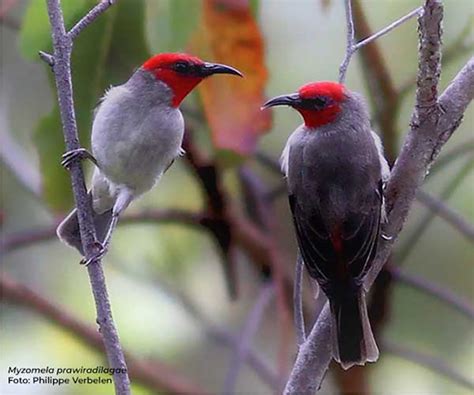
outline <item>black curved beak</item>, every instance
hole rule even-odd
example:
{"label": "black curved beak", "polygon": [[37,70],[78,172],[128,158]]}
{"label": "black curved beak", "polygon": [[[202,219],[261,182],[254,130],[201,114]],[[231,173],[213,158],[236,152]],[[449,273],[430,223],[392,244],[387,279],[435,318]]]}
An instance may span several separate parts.
{"label": "black curved beak", "polygon": [[298,105],[301,101],[301,99],[298,93],[292,93],[294,94],[290,94],[277,96],[267,101],[261,108],[262,110],[270,107],[277,106],[285,105],[287,106],[294,107]]}
{"label": "black curved beak", "polygon": [[243,77],[243,74],[239,71],[233,67],[222,64],[213,63],[205,62],[201,68],[201,74],[204,78],[205,77],[215,74],[227,74],[236,75],[242,77]]}

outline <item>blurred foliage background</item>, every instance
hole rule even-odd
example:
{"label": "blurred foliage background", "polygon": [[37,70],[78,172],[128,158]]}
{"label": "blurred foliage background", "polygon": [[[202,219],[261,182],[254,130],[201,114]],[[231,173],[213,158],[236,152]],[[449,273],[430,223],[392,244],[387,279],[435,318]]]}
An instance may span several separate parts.
{"label": "blurred foliage background", "polygon": [[[88,145],[93,110],[103,92],[108,86],[120,84],[151,54],[167,51],[189,51],[211,61],[225,62],[241,69],[249,77],[243,89],[221,79],[206,83],[185,101],[185,119],[193,130],[193,140],[208,157],[216,159],[231,201],[243,206],[237,169],[244,164],[262,178],[267,188],[277,187],[282,179],[255,159],[255,149],[277,159],[289,134],[300,122],[298,115],[288,109],[274,112],[273,123],[268,114],[253,112],[266,97],[291,92],[310,80],[336,79],[345,48],[344,4],[335,0],[263,0],[223,2],[243,12],[234,14],[197,0],[120,0],[77,38],[73,54],[73,78],[77,118],[82,144]],[[236,258],[240,292],[237,302],[228,299],[219,252],[209,233],[177,224],[137,224],[119,228],[104,263],[115,318],[124,347],[140,357],[157,359],[214,394],[221,391],[234,351],[215,342],[181,304],[175,292],[182,292],[212,324],[239,334],[262,286],[262,269],[240,249]],[[51,226],[73,206],[68,173],[58,164],[64,148],[52,76],[49,68],[38,59],[37,50],[51,51],[50,29],[44,0],[17,0],[2,3],[1,36],[0,145],[1,155],[1,229],[3,242],[23,232]],[[390,289],[388,319],[379,336],[387,342],[421,352],[441,360],[464,377],[474,377],[474,329],[471,321],[453,308],[416,289],[396,282]],[[6,384],[8,366],[96,366],[104,363],[101,355],[80,343],[75,336],[21,306],[0,303],[0,393],[5,394],[48,394],[111,393],[109,386],[15,386]],[[435,283],[474,304],[474,251],[472,243],[437,215],[421,233],[418,226],[429,210],[416,202],[394,252],[391,264],[403,264],[403,271]],[[76,253],[52,238],[8,252],[2,251],[1,273],[31,288],[90,325],[95,322],[95,311],[86,273]],[[474,112],[470,106],[461,125],[440,156],[463,146],[466,151],[436,170],[427,180],[423,190],[440,197],[469,222],[474,222],[473,124]],[[371,393],[396,394],[470,394],[472,390],[443,375],[389,351],[383,352],[379,362],[365,369]],[[414,77],[417,67],[417,45],[416,20],[412,20],[377,41],[395,88],[406,86],[394,124],[397,150],[405,136],[414,100]],[[176,162],[157,187],[130,207],[132,213],[169,208],[199,211],[204,201],[197,179],[183,159]],[[445,2],[444,41],[446,50],[441,83],[443,89],[472,54],[474,8],[470,0],[449,0]],[[277,304],[271,302],[251,347],[276,370],[281,335],[278,328]],[[415,0],[362,0],[358,2],[374,32],[421,4]],[[292,273],[296,246],[284,193],[274,201],[274,235],[282,251],[286,271]],[[359,55],[354,56],[346,82],[350,88],[365,94],[374,112],[378,100],[368,87]],[[248,365],[240,372],[237,389],[241,393],[271,393]],[[71,26],[96,3],[91,0],[62,1],[67,26]],[[346,391],[338,374],[328,375],[321,393],[333,394]],[[282,340],[288,341],[287,368],[291,367],[296,350],[293,332]],[[145,386],[134,385],[134,394],[156,393]],[[312,297],[306,299],[308,311],[314,311]]]}

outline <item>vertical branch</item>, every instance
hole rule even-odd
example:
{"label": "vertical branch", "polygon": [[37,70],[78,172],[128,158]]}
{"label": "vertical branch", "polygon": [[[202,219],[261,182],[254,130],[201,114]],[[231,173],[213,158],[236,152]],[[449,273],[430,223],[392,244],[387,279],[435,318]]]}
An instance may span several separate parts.
{"label": "vertical branch", "polygon": [[339,69],[339,82],[344,83],[347,70],[352,56],[355,51],[354,41],[355,39],[354,25],[352,13],[352,7],[351,0],[345,0],[344,3],[345,7],[346,25],[347,33],[346,46],[346,50],[344,59]]}
{"label": "vertical branch", "polygon": [[294,318],[294,322],[296,330],[297,338],[297,342],[299,347],[305,342],[306,338],[304,316],[303,305],[302,288],[303,282],[304,264],[303,259],[300,252],[298,252],[295,268],[295,274],[293,294]]}
{"label": "vertical branch", "polygon": [[[47,5],[52,34],[54,52],[53,57],[53,69],[56,85],[63,131],[67,150],[74,150],[80,147],[74,110],[72,80],[71,75],[71,57],[73,42],[66,32],[61,8],[59,0],[48,0]],[[125,395],[130,393],[130,384],[125,360],[113,319],[102,266],[100,260],[95,260],[87,267],[97,312],[97,320],[103,340],[110,367],[122,372],[113,375],[116,394]],[[93,224],[91,207],[87,194],[82,168],[80,162],[75,162],[70,167],[72,186],[78,215],[81,238],[86,258],[92,258],[96,250],[96,240],[95,229]]]}

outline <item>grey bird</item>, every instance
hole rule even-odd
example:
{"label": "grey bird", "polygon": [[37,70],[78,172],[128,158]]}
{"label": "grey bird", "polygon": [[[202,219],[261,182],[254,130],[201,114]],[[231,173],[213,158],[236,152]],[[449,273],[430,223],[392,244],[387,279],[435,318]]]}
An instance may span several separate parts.
{"label": "grey bird", "polygon": [[[95,165],[90,193],[98,245],[98,253],[84,263],[88,264],[105,253],[120,215],[133,200],[149,190],[155,185],[177,157],[183,153],[181,146],[184,132],[184,119],[178,107],[189,92],[207,77],[216,74],[228,74],[243,76],[238,70],[226,65],[205,62],[196,57],[182,53],[164,53],[153,56],[137,69],[125,84],[111,88],[105,94],[96,111],[92,127],[91,145],[92,154],[82,148],[64,154],[62,163],[66,168],[75,160],[87,158],[93,161]],[[57,227],[57,236],[65,243],[75,248],[84,256],[84,251],[82,246],[76,208]]]}
{"label": "grey bird", "polygon": [[384,219],[383,186],[389,175],[389,168],[384,156],[380,139],[371,129],[368,111],[362,97],[336,82],[316,82],[302,86],[297,93],[275,97],[264,104],[264,108],[281,105],[291,106],[303,116],[304,123],[291,134],[281,156],[282,171],[287,175],[289,201],[300,251],[306,267],[311,277],[315,279],[329,300],[332,317],[333,357],[345,369],[377,360],[379,353],[370,327],[365,298],[364,279],[374,259],[381,234],[381,224]]}

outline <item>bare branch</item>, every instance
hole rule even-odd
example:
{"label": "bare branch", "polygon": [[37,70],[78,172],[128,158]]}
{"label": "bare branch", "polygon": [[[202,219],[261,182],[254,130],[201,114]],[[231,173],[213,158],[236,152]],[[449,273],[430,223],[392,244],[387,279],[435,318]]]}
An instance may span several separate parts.
{"label": "bare branch", "polygon": [[390,267],[389,270],[393,277],[403,284],[413,287],[413,288],[426,293],[445,303],[454,308],[469,318],[474,320],[474,307],[466,300],[453,293],[449,290],[442,287],[416,275],[406,273],[398,268],[394,267]]}
{"label": "bare branch", "polygon": [[[436,211],[430,210],[420,221],[408,238],[408,241],[397,250],[397,261],[400,265],[405,261],[432,221],[437,213]],[[448,200],[460,184],[470,172],[474,165],[474,158],[470,158],[458,172],[450,181],[448,185],[442,190],[439,200],[444,201]]]}
{"label": "bare branch", "polygon": [[345,57],[339,69],[339,82],[343,83],[345,79],[346,73],[353,54],[359,49],[380,37],[388,33],[394,29],[415,16],[419,15],[423,7],[419,7],[389,25],[378,32],[364,39],[357,43],[355,41],[355,36],[354,23],[352,11],[352,0],[345,0],[344,5],[345,5],[346,25],[347,32]]}
{"label": "bare branch", "polygon": [[[380,247],[366,280],[366,287],[369,288],[387,260],[394,242],[402,228],[417,192],[432,163],[436,158],[443,145],[460,124],[464,112],[474,95],[474,58],[461,70],[441,97],[437,100],[437,86],[439,75],[440,59],[441,25],[443,10],[440,0],[427,0],[422,15],[419,19],[420,39],[418,87],[414,112],[412,118],[411,127],[400,155],[393,169],[387,187],[386,196],[388,212],[388,221],[383,232],[393,237],[380,243]],[[312,393],[318,389],[332,358],[330,334],[330,319],[329,308],[327,303],[318,318],[307,340],[301,348],[285,390],[285,394]]]}
{"label": "bare branch", "polygon": [[[204,214],[196,213],[189,211],[174,209],[168,209],[164,210],[152,210],[129,214],[125,214],[118,226],[129,224],[144,223],[161,223],[165,224],[174,223],[178,223],[190,226],[201,227],[206,218]],[[10,235],[4,235],[2,238],[0,251],[3,253],[14,251],[20,248],[29,246],[39,242],[47,241],[55,238],[55,233],[58,222],[51,225],[34,230],[21,231]]]}
{"label": "bare branch", "polygon": [[457,212],[446,204],[440,199],[431,195],[423,190],[419,190],[417,193],[417,200],[429,208],[431,212],[437,215],[442,218],[448,223],[462,235],[470,241],[474,243],[474,226],[467,221]]}
{"label": "bare branch", "polygon": [[445,362],[433,356],[413,350],[407,347],[402,346],[386,340],[382,343],[383,351],[386,351],[392,354],[415,363],[423,367],[431,370],[448,378],[462,386],[470,389],[474,389],[474,382],[470,379],[463,376],[456,371],[449,365]]}
{"label": "bare branch", "polygon": [[355,51],[384,35],[388,33],[402,24],[414,17],[419,15],[423,8],[420,6],[412,11],[406,15],[395,21],[389,25],[371,36],[366,38],[354,45],[354,51]]}
{"label": "bare branch", "polygon": [[346,23],[346,27],[347,31],[346,36],[346,50],[344,59],[340,66],[339,71],[339,82],[343,83],[345,80],[346,73],[352,56],[355,50],[354,47],[355,38],[354,27],[352,12],[352,7],[351,0],[345,0],[344,3],[345,7]]}
{"label": "bare branch", "polygon": [[249,314],[243,328],[238,341],[235,346],[235,348],[228,372],[225,379],[222,394],[232,394],[235,392],[235,388],[240,370],[244,362],[251,347],[252,340],[256,333],[260,325],[260,322],[263,317],[264,311],[273,298],[274,294],[274,287],[272,283],[268,281],[262,288],[253,308]]}
{"label": "bare branch", "polygon": [[103,13],[111,6],[115,3],[116,0],[101,0],[99,4],[98,4],[91,10],[78,22],[73,27],[67,34],[71,41],[72,41],[88,26],[92,23]]}
{"label": "bare branch", "polygon": [[54,56],[44,51],[39,51],[38,54],[41,59],[42,60],[50,66],[54,66],[55,61]]}
{"label": "bare branch", "polygon": [[303,282],[304,264],[303,259],[300,252],[298,252],[295,268],[295,274],[293,294],[294,318],[294,322],[296,330],[298,347],[305,343],[306,338],[304,317],[303,304],[302,290]]}
{"label": "bare branch", "polygon": [[[66,33],[62,11],[59,0],[47,0],[47,6],[51,29],[54,52],[54,64],[53,69],[65,142],[68,151],[80,148],[74,108],[71,69],[72,38]],[[103,340],[110,367],[118,370],[122,369],[126,372],[113,375],[116,395],[130,395],[130,384],[123,352],[121,348],[117,331],[113,319],[103,270],[100,259],[95,259],[87,268],[97,311],[97,320]],[[93,258],[96,252],[96,240],[95,229],[92,218],[92,209],[88,198],[81,163],[72,163],[70,169],[73,193],[77,209],[81,239],[87,261]]]}
{"label": "bare branch", "polygon": [[[74,336],[89,347],[103,353],[104,347],[100,333],[93,327],[86,324],[70,314],[61,307],[47,300],[43,296],[29,288],[20,284],[9,278],[6,274],[2,273],[0,280],[0,293],[1,301],[11,303],[25,307],[40,315],[54,324],[59,326]],[[193,394],[203,394],[206,392],[197,385],[186,378],[173,371],[169,366],[157,361],[145,361],[127,353],[128,367],[130,375],[133,379],[156,392],[160,393],[164,390],[174,394],[179,395],[186,393]]]}

